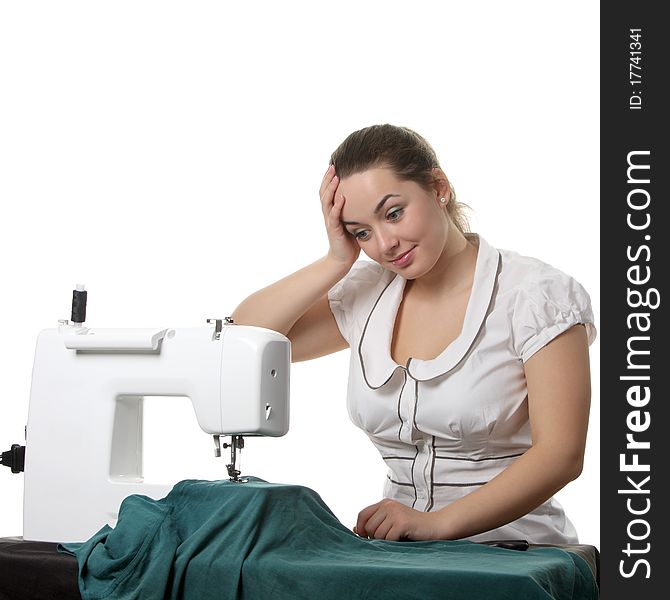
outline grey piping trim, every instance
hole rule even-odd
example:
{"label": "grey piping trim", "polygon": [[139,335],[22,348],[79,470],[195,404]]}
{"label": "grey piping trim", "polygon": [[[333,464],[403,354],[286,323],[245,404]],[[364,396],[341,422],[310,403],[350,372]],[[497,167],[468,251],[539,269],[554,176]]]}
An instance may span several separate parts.
{"label": "grey piping trim", "polygon": [[397,412],[400,423],[400,426],[398,432],[398,440],[402,442],[401,434],[404,423],[402,418],[401,411],[401,401],[404,388],[407,382],[407,375],[408,374],[404,373],[404,381],[399,393],[398,400],[398,407]]}
{"label": "grey piping trim", "polygon": [[[413,428],[418,431],[418,428],[416,422],[416,415],[418,404],[418,381],[415,380],[414,385],[415,389],[414,404],[414,409],[412,418],[413,422]],[[407,373],[406,376],[407,378]]]}
{"label": "grey piping trim", "polygon": [[430,499],[428,507],[426,508],[426,512],[428,512],[433,508],[434,504],[434,477],[435,461],[436,457],[435,452],[435,437],[433,434],[432,439],[432,452],[433,456],[432,459],[430,481],[431,481],[430,490]]}
{"label": "grey piping trim", "polygon": [[[363,340],[367,330],[371,316],[384,293],[391,284],[396,280],[394,276],[387,284],[381,292],[378,297],[369,313],[359,340],[358,349],[357,349],[362,372],[366,384],[372,389],[378,389],[386,384],[390,380],[397,369],[393,369],[391,375],[378,387],[373,386],[368,380],[366,375],[364,361],[363,361],[361,349]],[[404,368],[399,365],[397,368]]]}
{"label": "grey piping trim", "polygon": [[407,483],[399,482],[394,480],[389,476],[387,474],[387,478],[394,484],[401,486],[410,487],[414,487],[415,489],[415,496],[416,494],[416,489],[413,483]]}
{"label": "grey piping trim", "polygon": [[[484,485],[489,482],[485,481],[485,482],[459,483],[433,483],[432,486],[449,487],[466,487]],[[409,483],[399,482],[393,479],[387,475],[387,478],[394,484],[407,487],[414,487],[416,494],[416,489],[413,483]]]}
{"label": "grey piping trim", "polygon": [[441,456],[436,454],[436,458],[440,459],[444,459],[460,461],[477,462],[499,460],[517,457],[522,456],[525,452],[520,453],[495,457],[471,458],[464,457],[446,456]]}
{"label": "grey piping trim", "polygon": [[[416,464],[416,459],[419,454],[419,449],[417,445],[416,447],[414,461],[411,468],[412,484],[414,488],[415,497],[412,506],[414,508],[418,499],[417,490],[415,483],[414,473],[414,469]],[[415,381],[414,409],[412,417],[412,425],[413,429],[417,430],[416,421],[416,413],[418,402],[418,382]],[[405,371],[405,380],[407,380],[407,371]]]}
{"label": "grey piping trim", "polygon": [[483,482],[461,483],[433,483],[433,486],[450,487],[466,487],[484,485],[489,482]]}
{"label": "grey piping trim", "polygon": [[411,377],[417,381],[430,381],[442,377],[455,369],[463,360],[468,354],[474,345],[484,326],[486,321],[486,317],[490,314],[491,309],[496,297],[495,291],[498,285],[498,280],[502,267],[502,257],[500,252],[496,249],[498,256],[498,263],[494,280],[494,284],[492,289],[489,303],[485,312],[485,316],[480,324],[476,333],[473,337],[470,344],[461,357],[451,368],[428,379],[418,379],[411,371],[409,365],[411,358],[408,360],[407,369]]}
{"label": "grey piping trim", "polygon": [[413,509],[418,499],[417,490],[415,483],[414,474],[414,468],[416,464],[416,458],[418,457],[419,451],[418,446],[417,446],[415,451],[415,455],[411,468],[412,486],[414,489],[414,500],[412,506]]}

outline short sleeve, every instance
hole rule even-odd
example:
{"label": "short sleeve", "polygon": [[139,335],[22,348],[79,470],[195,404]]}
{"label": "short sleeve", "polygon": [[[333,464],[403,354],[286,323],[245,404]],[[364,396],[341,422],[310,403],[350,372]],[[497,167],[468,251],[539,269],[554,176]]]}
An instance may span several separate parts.
{"label": "short sleeve", "polygon": [[378,263],[362,260],[358,260],[352,267],[345,277],[332,287],[327,294],[331,310],[340,331],[345,340],[351,345],[354,332],[354,325],[365,310],[385,271]]}
{"label": "short sleeve", "polygon": [[514,346],[517,354],[524,363],[535,353],[556,337],[576,324],[584,324],[586,328],[588,343],[592,344],[597,335],[590,297],[582,285],[573,278],[559,270],[545,264],[535,272],[520,286],[514,310],[513,325]]}

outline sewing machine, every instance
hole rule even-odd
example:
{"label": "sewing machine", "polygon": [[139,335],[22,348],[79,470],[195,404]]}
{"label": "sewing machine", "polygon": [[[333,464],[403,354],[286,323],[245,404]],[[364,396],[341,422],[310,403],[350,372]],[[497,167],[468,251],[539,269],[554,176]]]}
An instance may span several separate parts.
{"label": "sewing machine", "polygon": [[80,286],[73,293],[72,321],[61,321],[57,328],[44,330],[38,335],[32,378],[25,450],[24,539],[59,542],[84,541],[106,524],[115,525],[121,501],[130,494],[142,494],[157,499],[166,496],[176,481],[155,485],[143,482],[143,398],[150,396],[185,396],[191,399],[200,429],[213,436],[215,456],[221,456],[220,436],[230,436],[231,463],[226,466],[231,480],[245,484],[236,462],[246,436],[282,436],[288,431],[290,343],[286,337],[268,329],[233,324],[230,319],[206,321],[210,325],[197,328],[135,329],[90,329],[84,326],[86,291]]}

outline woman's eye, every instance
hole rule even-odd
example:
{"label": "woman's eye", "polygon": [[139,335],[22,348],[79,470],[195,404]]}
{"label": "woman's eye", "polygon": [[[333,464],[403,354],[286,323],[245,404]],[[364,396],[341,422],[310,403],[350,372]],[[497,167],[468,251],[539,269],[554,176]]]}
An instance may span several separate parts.
{"label": "woman's eye", "polygon": [[391,220],[398,220],[402,214],[404,209],[400,208],[391,211],[387,214],[387,218],[391,218]]}
{"label": "woman's eye", "polygon": [[[396,208],[387,213],[386,218],[393,222],[398,220],[402,215],[404,211],[404,208]],[[365,241],[369,236],[369,230],[362,230],[351,234],[358,240]]]}

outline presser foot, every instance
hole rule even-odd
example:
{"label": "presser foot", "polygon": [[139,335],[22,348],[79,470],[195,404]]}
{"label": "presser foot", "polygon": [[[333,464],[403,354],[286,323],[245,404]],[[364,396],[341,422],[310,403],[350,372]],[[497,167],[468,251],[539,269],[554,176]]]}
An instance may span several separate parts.
{"label": "presser foot", "polygon": [[[230,481],[238,483],[246,483],[250,480],[246,478],[240,478],[241,472],[237,467],[238,465],[238,458],[237,451],[241,451],[244,446],[244,440],[242,435],[232,435],[230,444],[226,443],[222,444],[224,449],[230,447],[231,449],[231,463],[226,465]],[[214,435],[215,449],[215,456],[220,457],[221,455],[220,435]]]}
{"label": "presser foot", "polygon": [[237,483],[247,483],[249,480],[246,478],[240,478],[241,472],[234,468],[233,464],[228,464],[227,467],[228,473],[230,477],[230,481]]}

